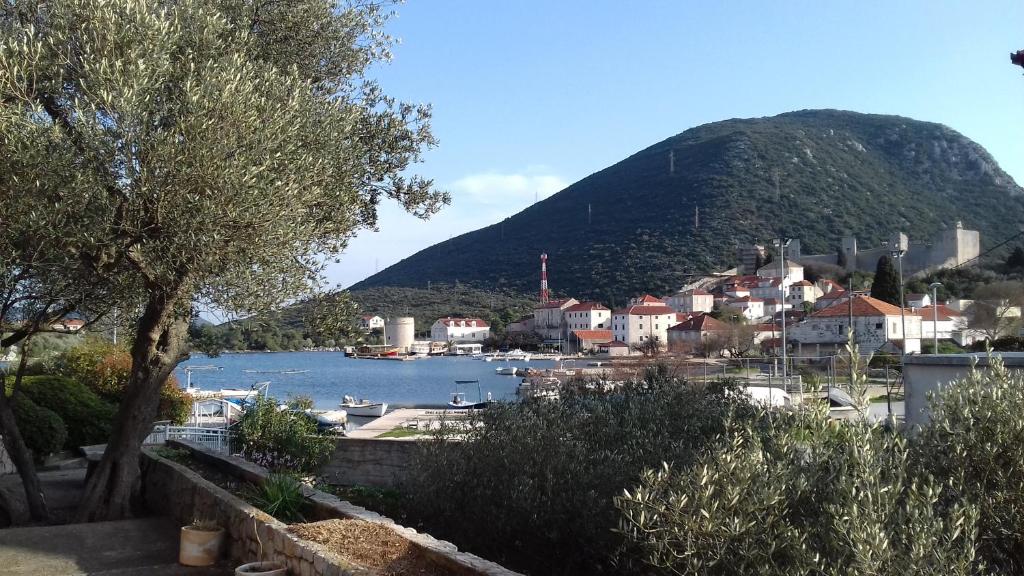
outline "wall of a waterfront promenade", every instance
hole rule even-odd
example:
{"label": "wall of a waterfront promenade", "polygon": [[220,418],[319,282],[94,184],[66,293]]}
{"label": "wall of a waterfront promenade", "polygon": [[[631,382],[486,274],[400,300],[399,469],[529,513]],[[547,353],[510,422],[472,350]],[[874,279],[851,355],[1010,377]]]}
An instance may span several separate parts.
{"label": "wall of a waterfront promenade", "polygon": [[328,463],[320,469],[320,474],[328,483],[338,485],[356,485],[378,487],[393,487],[398,485],[407,477],[417,446],[417,442],[403,439],[367,439],[345,438],[339,440],[332,456]]}

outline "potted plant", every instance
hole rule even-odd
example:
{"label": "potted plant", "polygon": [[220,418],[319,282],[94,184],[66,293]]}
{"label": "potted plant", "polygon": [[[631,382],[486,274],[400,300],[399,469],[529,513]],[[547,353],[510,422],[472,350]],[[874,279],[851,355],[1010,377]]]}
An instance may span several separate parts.
{"label": "potted plant", "polygon": [[211,520],[201,520],[197,519],[192,524],[182,527],[180,535],[179,563],[186,566],[209,566],[215,564],[220,557],[224,538],[224,529]]}
{"label": "potted plant", "polygon": [[281,562],[267,561],[256,562],[245,564],[235,569],[235,576],[287,576],[287,569]]}

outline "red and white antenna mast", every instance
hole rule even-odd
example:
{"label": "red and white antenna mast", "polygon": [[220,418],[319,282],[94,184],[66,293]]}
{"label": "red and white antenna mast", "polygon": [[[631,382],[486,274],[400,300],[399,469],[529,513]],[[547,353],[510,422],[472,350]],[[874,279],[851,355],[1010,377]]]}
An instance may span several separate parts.
{"label": "red and white antenna mast", "polygon": [[541,263],[541,279],[540,300],[541,304],[549,302],[549,294],[547,274],[547,268],[546,264],[547,260],[547,253],[542,253],[540,257]]}

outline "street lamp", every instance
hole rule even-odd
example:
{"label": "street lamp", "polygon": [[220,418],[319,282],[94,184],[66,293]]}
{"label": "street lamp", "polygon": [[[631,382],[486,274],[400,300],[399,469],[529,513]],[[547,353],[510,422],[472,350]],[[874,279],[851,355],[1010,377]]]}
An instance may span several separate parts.
{"label": "street lamp", "polygon": [[933,354],[938,354],[938,334],[937,330],[938,312],[937,289],[943,286],[940,282],[934,282],[929,285],[932,291],[933,322]]}
{"label": "street lamp", "polygon": [[891,252],[892,257],[898,261],[898,271],[900,295],[901,336],[902,334],[902,339],[901,356],[906,354],[907,338],[905,319],[904,286],[903,275],[902,259],[906,251],[902,249],[898,249]]}
{"label": "street lamp", "polygon": [[782,350],[782,380],[784,389],[788,388],[787,371],[787,353],[786,320],[785,308],[786,302],[786,279],[788,275],[785,258],[785,249],[790,243],[791,239],[785,238],[780,238],[772,241],[774,245],[780,248],[780,267],[781,277],[780,281],[781,305],[781,316],[782,324],[781,328]]}

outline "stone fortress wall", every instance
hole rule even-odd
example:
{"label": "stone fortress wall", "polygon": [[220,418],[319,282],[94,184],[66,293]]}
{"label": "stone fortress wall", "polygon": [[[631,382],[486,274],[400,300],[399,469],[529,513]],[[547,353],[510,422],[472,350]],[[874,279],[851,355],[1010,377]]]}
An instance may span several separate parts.
{"label": "stone fortress wall", "polygon": [[[957,222],[953,228],[942,231],[931,243],[910,242],[905,234],[901,232],[893,235],[890,240],[881,246],[865,250],[859,249],[856,238],[847,236],[842,239],[841,248],[845,256],[847,271],[874,272],[880,257],[884,255],[890,255],[893,250],[900,249],[905,250],[903,258],[903,272],[906,277],[927,273],[938,269],[949,268],[964,264],[978,257],[980,253],[980,232],[964,229],[961,223]],[[838,253],[807,255],[801,253],[799,239],[793,239],[786,251],[787,258],[805,265],[818,264],[836,265]]]}

